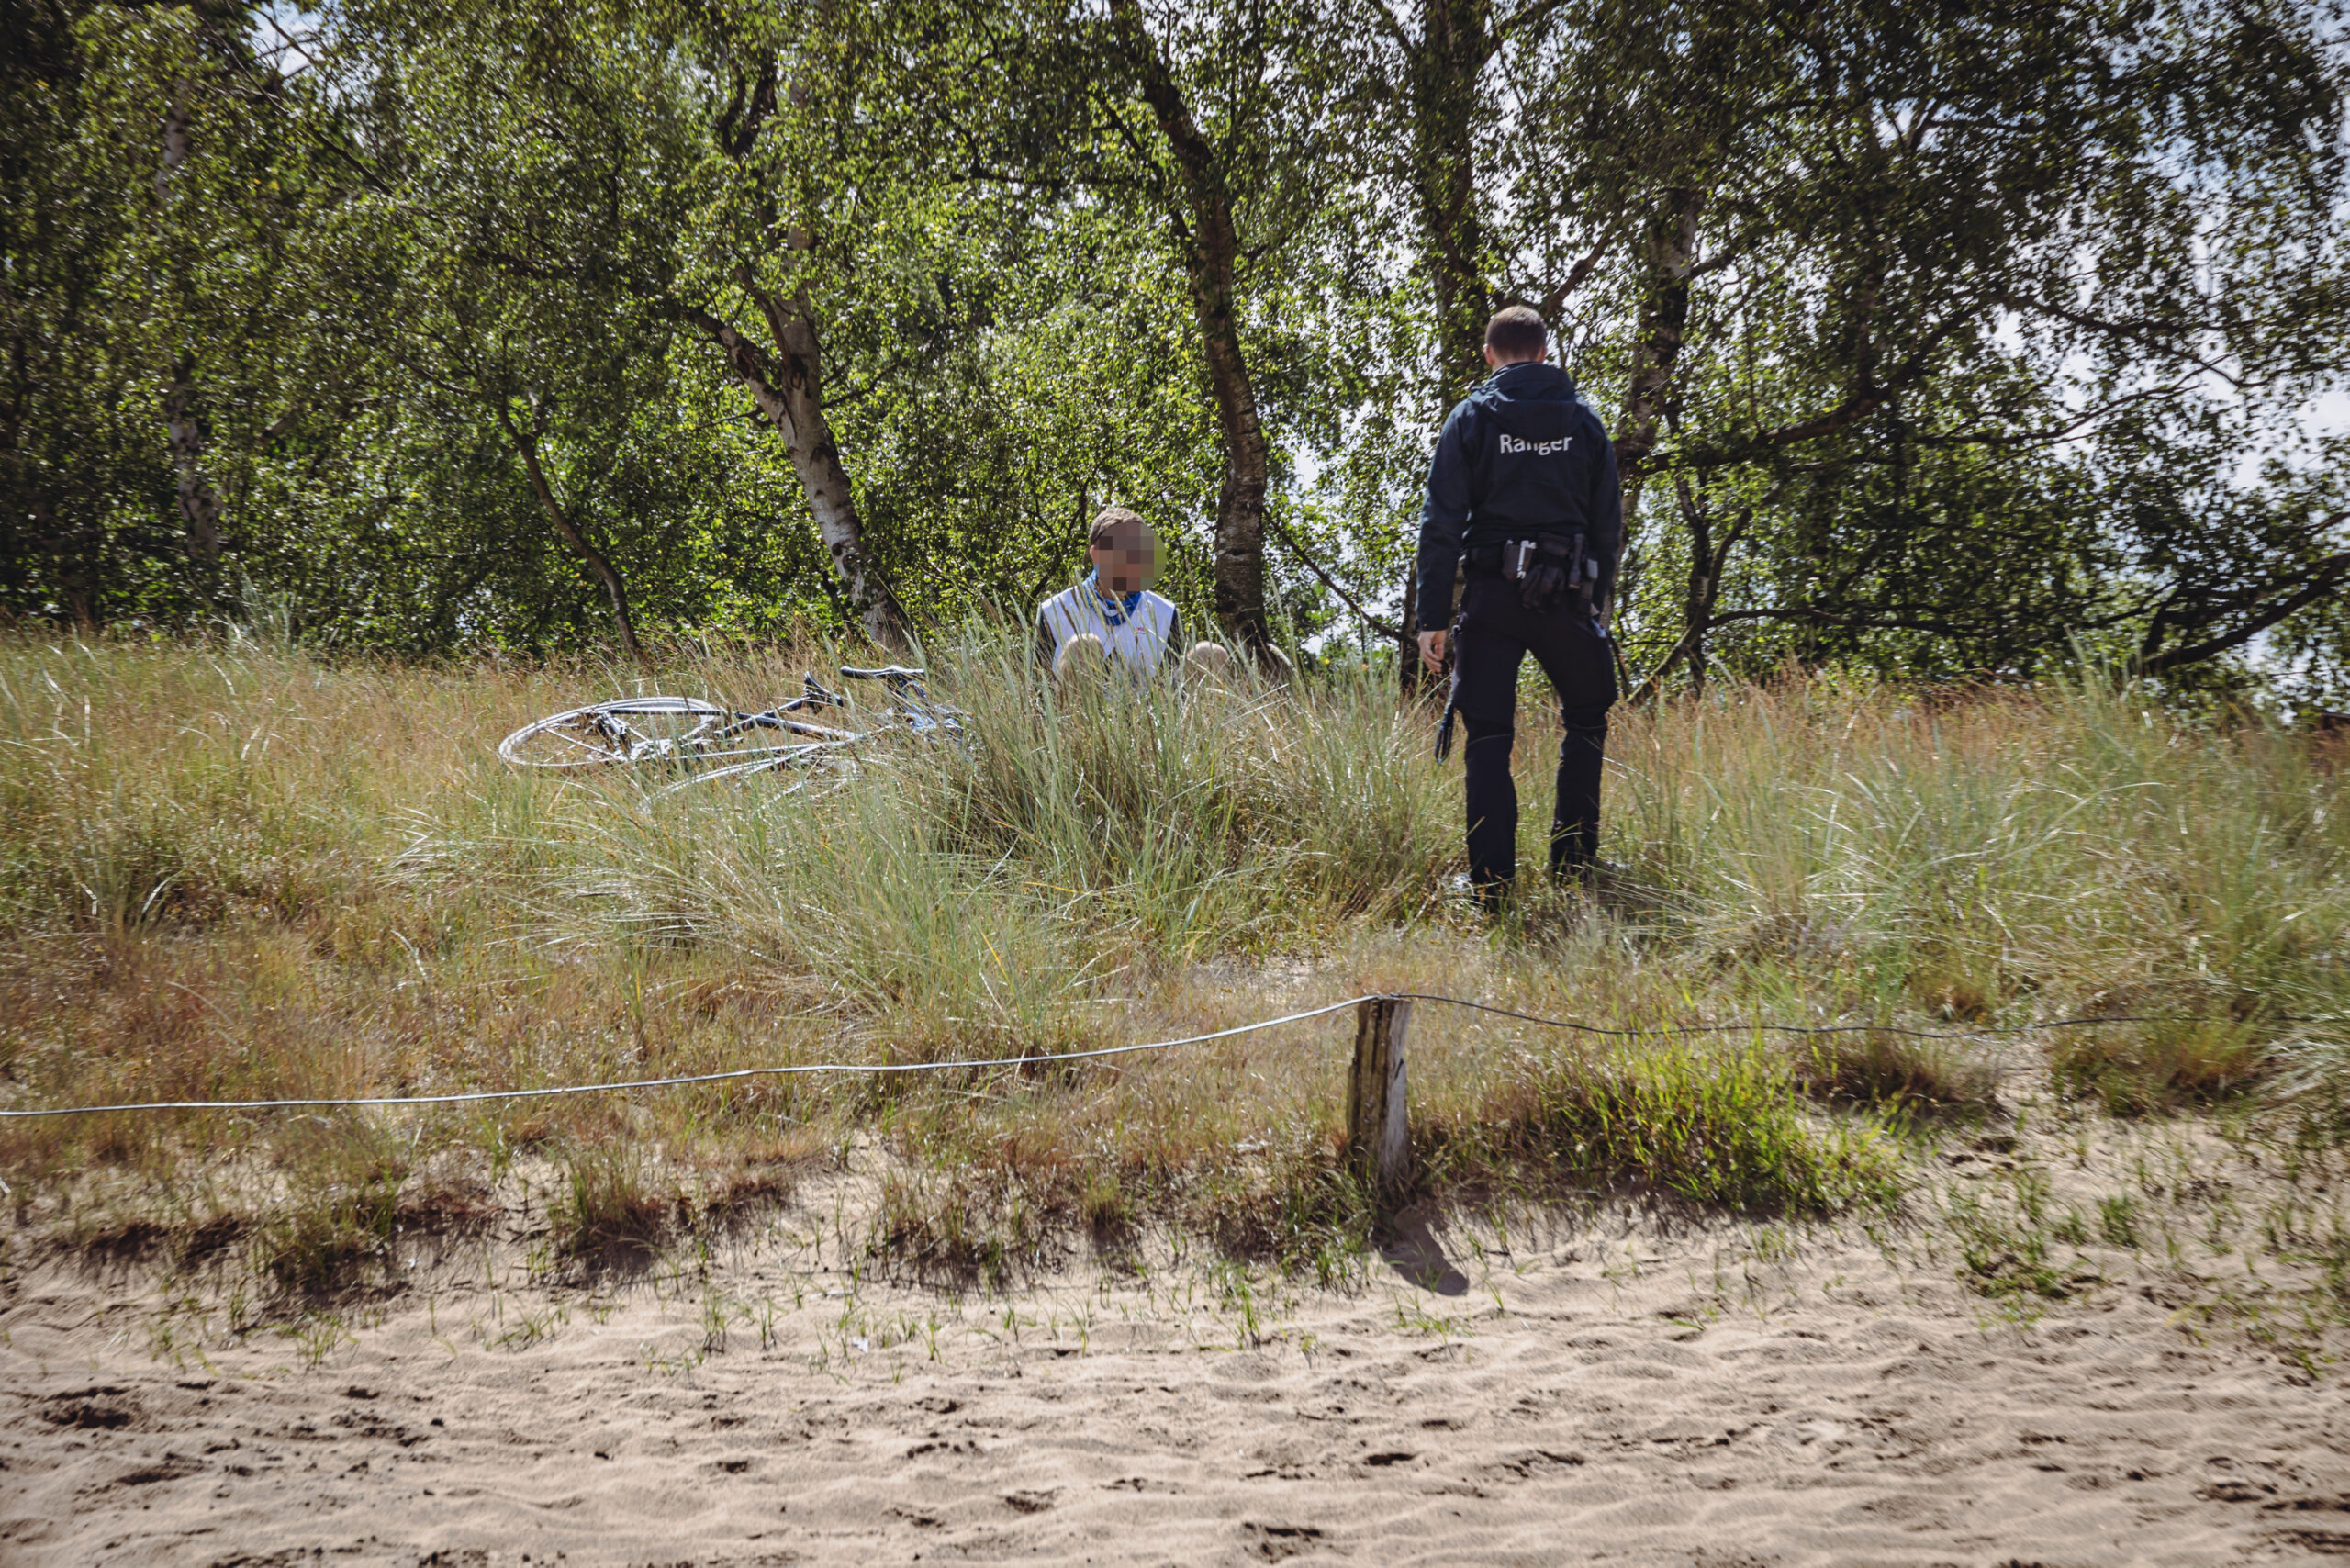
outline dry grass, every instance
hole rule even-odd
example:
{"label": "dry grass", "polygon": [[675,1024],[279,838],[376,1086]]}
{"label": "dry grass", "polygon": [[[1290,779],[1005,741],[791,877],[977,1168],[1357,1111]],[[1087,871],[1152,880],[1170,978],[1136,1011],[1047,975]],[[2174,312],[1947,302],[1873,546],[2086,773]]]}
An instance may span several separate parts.
{"label": "dry grass", "polygon": [[[2097,1012],[2194,1012],[2227,1023],[2068,1034],[2043,1058],[2067,1091],[2121,1113],[2157,1112],[2270,1081],[2280,1044],[2294,1093],[2339,1102],[2339,1028],[2350,979],[2350,841],[2336,770],[2295,735],[2182,728],[2124,692],[2063,689],[1924,705],[1896,691],[1799,680],[1618,719],[1606,852],[1626,868],[1602,901],[1536,889],[1490,931],[1445,893],[1458,861],[1458,775],[1427,758],[1428,717],[1348,671],[1194,698],[1108,688],[1051,704],[1012,639],[978,635],[937,655],[940,689],[970,711],[968,746],[904,747],[826,791],[771,778],[664,797],[632,777],[526,776],[496,762],[497,737],[530,718],[598,696],[656,689],[760,706],[830,660],[827,649],[676,648],[649,678],[584,666],[414,667],[324,661],[288,649],[6,643],[0,667],[0,1102],[14,1105],[508,1088],[812,1060],[1015,1056],[1206,1030],[1366,990],[1440,991],[1626,1027],[1769,1017],[1961,1025]],[[556,1254],[584,1268],[789,1195],[798,1172],[869,1137],[891,1162],[881,1200],[886,1262],[960,1276],[1009,1277],[1073,1233],[1113,1251],[1152,1224],[1337,1274],[1371,1220],[1337,1159],[1345,1020],[1330,1020],[1077,1070],[773,1079],[662,1093],[329,1117],[120,1115],[0,1126],[0,1159],[22,1225],[47,1236],[231,1249],[289,1293],[379,1278],[399,1238],[476,1225],[497,1204],[543,1202]],[[1422,1004],[1412,1048],[1416,1154],[1428,1192],[1552,1196],[1606,1191],[1756,1211],[1816,1213],[1895,1202],[1901,1178],[1887,1113],[1997,1110],[1989,1059],[1975,1048],[1882,1035],[1617,1046]],[[1519,748],[1532,865],[1555,722],[1529,705]]]}

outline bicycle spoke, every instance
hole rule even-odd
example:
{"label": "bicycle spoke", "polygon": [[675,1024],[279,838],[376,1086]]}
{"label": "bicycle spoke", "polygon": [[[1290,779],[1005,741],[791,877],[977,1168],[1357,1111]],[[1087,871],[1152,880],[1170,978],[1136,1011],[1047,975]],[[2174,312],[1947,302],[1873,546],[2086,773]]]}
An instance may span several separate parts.
{"label": "bicycle spoke", "polygon": [[729,711],[696,699],[655,697],[622,700],[576,709],[538,721],[507,736],[498,747],[500,758],[515,766],[571,768],[614,763],[636,763],[669,758],[681,742],[700,735],[734,716]]}
{"label": "bicycle spoke", "polygon": [[821,769],[847,762],[841,742],[818,742],[776,750],[743,762],[701,772],[665,788],[660,793],[666,796],[686,789],[714,784],[722,780],[742,780],[759,775],[789,770]]}

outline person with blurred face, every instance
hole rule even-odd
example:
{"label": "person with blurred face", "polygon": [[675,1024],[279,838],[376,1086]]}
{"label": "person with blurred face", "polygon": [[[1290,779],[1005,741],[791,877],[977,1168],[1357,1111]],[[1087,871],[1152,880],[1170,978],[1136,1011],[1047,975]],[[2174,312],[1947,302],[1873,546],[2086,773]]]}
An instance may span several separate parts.
{"label": "person with blurred face", "polygon": [[1112,506],[1092,521],[1088,543],[1091,569],[1083,580],[1041,605],[1036,619],[1036,652],[1039,662],[1063,680],[1087,666],[1119,667],[1137,676],[1156,673],[1168,660],[1185,656],[1181,613],[1172,602],[1148,589],[1159,567],[1159,547],[1148,521],[1129,510]]}

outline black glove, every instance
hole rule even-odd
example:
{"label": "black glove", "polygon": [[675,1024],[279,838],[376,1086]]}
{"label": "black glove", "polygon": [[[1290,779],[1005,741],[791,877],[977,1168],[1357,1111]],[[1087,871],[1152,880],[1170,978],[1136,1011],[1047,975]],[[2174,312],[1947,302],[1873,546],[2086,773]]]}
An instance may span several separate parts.
{"label": "black glove", "polygon": [[1561,567],[1547,563],[1538,563],[1528,568],[1521,582],[1521,602],[1527,610],[1537,614],[1547,614],[1556,607],[1566,587],[1566,575]]}

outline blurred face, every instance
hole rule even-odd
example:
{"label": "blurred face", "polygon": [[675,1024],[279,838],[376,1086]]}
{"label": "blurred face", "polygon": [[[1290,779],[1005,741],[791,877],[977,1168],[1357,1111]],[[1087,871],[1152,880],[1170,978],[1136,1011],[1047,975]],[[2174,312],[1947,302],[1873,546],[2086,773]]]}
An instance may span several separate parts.
{"label": "blurred face", "polygon": [[1097,570],[1100,586],[1120,595],[1146,589],[1155,579],[1158,565],[1156,540],[1122,538],[1105,545],[1092,545],[1088,552]]}

